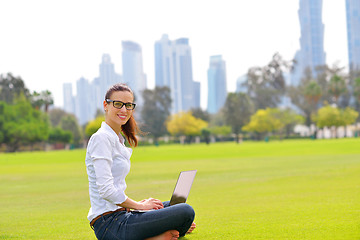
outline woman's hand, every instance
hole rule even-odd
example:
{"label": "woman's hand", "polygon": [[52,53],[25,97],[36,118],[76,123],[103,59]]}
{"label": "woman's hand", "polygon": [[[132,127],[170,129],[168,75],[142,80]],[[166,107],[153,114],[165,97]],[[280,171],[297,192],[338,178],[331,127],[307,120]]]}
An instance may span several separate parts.
{"label": "woman's hand", "polygon": [[151,198],[147,199],[145,199],[140,201],[139,203],[141,204],[141,209],[138,210],[156,210],[164,208],[164,207],[161,201],[157,199]]}

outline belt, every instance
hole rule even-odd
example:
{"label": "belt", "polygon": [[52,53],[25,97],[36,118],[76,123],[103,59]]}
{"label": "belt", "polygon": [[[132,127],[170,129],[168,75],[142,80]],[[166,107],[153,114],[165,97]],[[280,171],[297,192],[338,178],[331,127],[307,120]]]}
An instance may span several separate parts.
{"label": "belt", "polygon": [[117,212],[124,211],[130,212],[130,209],[126,208],[120,208],[114,211],[109,211],[99,215],[100,216],[95,217],[90,223],[91,228],[97,220],[103,216],[105,216],[109,214]]}

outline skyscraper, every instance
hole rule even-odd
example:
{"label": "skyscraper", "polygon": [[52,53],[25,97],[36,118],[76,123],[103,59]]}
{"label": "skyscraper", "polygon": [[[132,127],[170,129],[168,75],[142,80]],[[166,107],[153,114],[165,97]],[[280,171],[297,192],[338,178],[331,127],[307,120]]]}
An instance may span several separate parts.
{"label": "skyscraper", "polygon": [[96,108],[93,107],[91,99],[93,97],[90,93],[91,93],[91,86],[88,80],[82,77],[76,82],[76,84],[77,94],[75,98],[75,114],[77,117],[81,125],[84,124],[95,117]]}
{"label": "skyscraper", "polygon": [[161,39],[155,43],[155,82],[156,86],[168,86],[171,91],[172,106],[171,113],[177,113],[181,111],[187,111],[200,105],[199,100],[200,91],[194,91],[194,84],[192,72],[192,63],[191,48],[189,45],[189,40],[186,38],[181,38],[174,41],[170,41],[167,35],[163,35]]}
{"label": "skyscraper", "polygon": [[210,56],[210,62],[208,72],[208,104],[207,108],[208,112],[213,114],[218,112],[223,106],[226,100],[227,94],[226,71],[225,62],[220,54],[216,56]]}
{"label": "skyscraper", "polygon": [[326,55],[324,51],[324,25],[322,22],[322,0],[300,0],[300,7],[298,11],[299,18],[301,31],[300,44],[300,50],[296,53],[295,57],[296,63],[294,71],[291,81],[293,85],[298,85],[300,81],[303,76],[305,70],[308,68],[311,70],[313,78],[317,76],[316,67],[321,65],[325,65],[326,61]]}
{"label": "skyscraper", "polygon": [[193,106],[191,107],[195,108],[199,108],[201,107],[200,105],[201,95],[200,91],[201,93],[201,86],[200,82],[194,81],[193,84]]}
{"label": "skyscraper", "polygon": [[102,55],[102,61],[99,67],[99,74],[100,76],[96,78],[91,82],[84,78],[80,78],[76,83],[76,96],[72,96],[72,83],[66,83],[63,85],[64,103],[64,107],[65,111],[70,112],[75,114],[80,124],[82,125],[95,118],[95,114],[98,109],[103,110],[103,103],[105,94],[108,88],[112,85],[116,83],[121,82],[121,75],[117,74],[114,69],[114,65],[111,61],[111,57],[107,54]]}
{"label": "skyscraper", "polygon": [[118,83],[122,81],[122,79],[121,75],[116,73],[115,70],[114,64],[111,62],[111,58],[109,54],[103,54],[102,59],[102,61],[99,66],[99,77],[95,78],[92,84],[91,94],[93,95],[93,98],[92,98],[94,106],[96,106],[96,109],[102,109],[103,107],[102,102],[103,104],[104,96],[109,87],[116,83]]}
{"label": "skyscraper", "polygon": [[122,52],[122,59],[123,77],[123,81],[130,86],[134,93],[136,102],[140,108],[143,104],[142,92],[147,88],[146,76],[143,71],[143,67],[142,52],[140,45],[134,42],[128,41],[123,41],[122,44],[123,51]]}
{"label": "skyscraper", "polygon": [[74,98],[72,88],[72,84],[70,83],[64,83],[63,86],[63,93],[64,111],[65,111],[69,113],[73,113],[74,115],[75,111]]}
{"label": "skyscraper", "polygon": [[347,29],[348,49],[349,67],[350,71],[359,71],[360,69],[360,1],[358,0],[346,0],[346,9]]}

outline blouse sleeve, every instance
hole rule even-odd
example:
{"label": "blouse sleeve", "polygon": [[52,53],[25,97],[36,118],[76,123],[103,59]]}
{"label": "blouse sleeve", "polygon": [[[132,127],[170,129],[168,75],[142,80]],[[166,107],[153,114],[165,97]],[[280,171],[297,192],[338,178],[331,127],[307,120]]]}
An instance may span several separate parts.
{"label": "blouse sleeve", "polygon": [[102,198],[114,204],[120,204],[128,198],[123,191],[116,189],[114,185],[114,180],[111,169],[113,161],[112,156],[112,150],[113,146],[109,138],[104,134],[94,135],[92,140],[89,144],[89,151],[94,168],[96,177],[96,184],[98,188],[99,193]]}

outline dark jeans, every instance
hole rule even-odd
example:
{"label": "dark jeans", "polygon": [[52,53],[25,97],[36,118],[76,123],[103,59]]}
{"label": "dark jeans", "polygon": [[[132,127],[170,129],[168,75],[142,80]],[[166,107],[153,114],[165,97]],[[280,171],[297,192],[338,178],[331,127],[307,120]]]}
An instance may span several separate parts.
{"label": "dark jeans", "polygon": [[121,211],[106,215],[100,218],[94,223],[93,227],[96,237],[100,240],[143,240],[143,239],[159,235],[169,230],[179,230],[180,236],[184,236],[194,220],[195,213],[192,207],[186,203],[182,203],[171,206],[169,205],[169,201],[163,203],[165,208],[158,210],[154,210],[146,212],[131,212]]}

